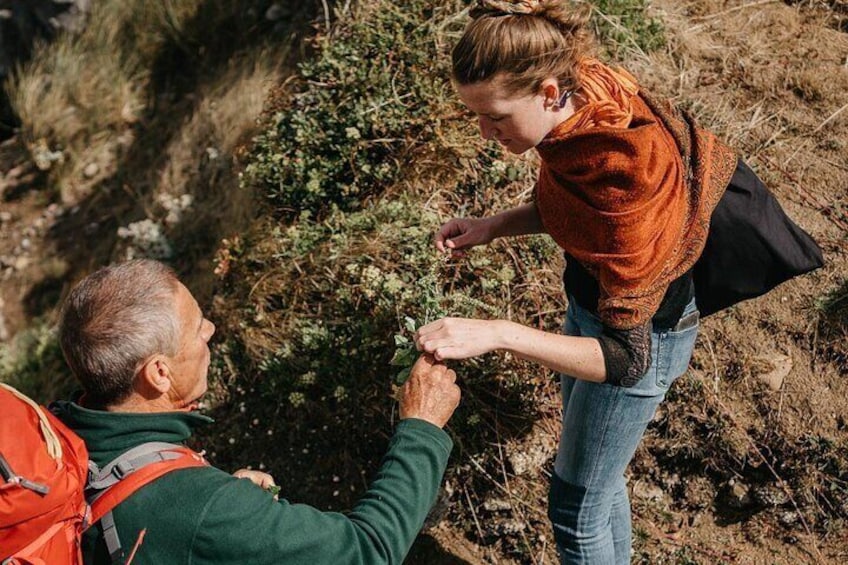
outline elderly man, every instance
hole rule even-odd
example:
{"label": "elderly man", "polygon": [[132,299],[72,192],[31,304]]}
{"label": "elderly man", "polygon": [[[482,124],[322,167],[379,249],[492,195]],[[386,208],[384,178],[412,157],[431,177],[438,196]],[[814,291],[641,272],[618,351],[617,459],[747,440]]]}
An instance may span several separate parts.
{"label": "elderly man", "polygon": [[[400,420],[375,481],[349,514],[322,512],[309,506],[279,501],[261,487],[263,477],[254,475],[249,482],[212,467],[197,467],[173,471],[147,485],[118,505],[113,514],[118,536],[131,548],[145,531],[133,564],[348,564],[400,563],[407,553],[435,499],[453,443],[442,429],[461,398],[453,372],[429,358],[420,358],[400,393]],[[60,418],[85,440],[92,460],[101,467],[128,450],[147,442],[184,443],[196,428],[212,421],[190,410],[207,389],[208,342],[215,330],[189,291],[167,267],[154,261],[142,260],[110,266],[93,273],[72,290],[63,308],[59,337],[67,361],[85,392],[78,403],[62,402],[55,408]],[[83,550],[87,563],[110,563],[105,544],[96,527],[86,533]]]}

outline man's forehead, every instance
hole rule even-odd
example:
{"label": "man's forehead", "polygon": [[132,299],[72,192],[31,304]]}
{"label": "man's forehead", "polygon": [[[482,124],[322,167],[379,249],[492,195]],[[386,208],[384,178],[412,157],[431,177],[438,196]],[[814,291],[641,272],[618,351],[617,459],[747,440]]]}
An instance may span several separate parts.
{"label": "man's forehead", "polygon": [[177,308],[181,315],[190,315],[201,310],[200,309],[199,305],[194,297],[186,286],[181,283],[178,283],[178,290],[176,296]]}

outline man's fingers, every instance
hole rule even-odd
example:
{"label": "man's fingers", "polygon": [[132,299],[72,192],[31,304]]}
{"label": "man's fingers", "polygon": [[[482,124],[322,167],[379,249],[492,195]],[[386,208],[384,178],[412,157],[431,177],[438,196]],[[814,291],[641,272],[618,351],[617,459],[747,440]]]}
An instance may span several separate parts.
{"label": "man's fingers", "polygon": [[425,353],[420,355],[416,362],[413,366],[413,370],[420,370],[432,367],[436,362],[432,355]]}
{"label": "man's fingers", "polygon": [[455,372],[455,371],[449,369],[444,373],[446,378],[451,382],[449,383],[455,384],[456,382],[457,376]]}
{"label": "man's fingers", "polygon": [[267,488],[271,486],[277,486],[273,478],[270,474],[258,471],[247,469],[241,469],[233,473],[234,476],[241,479],[246,479],[263,488]]}

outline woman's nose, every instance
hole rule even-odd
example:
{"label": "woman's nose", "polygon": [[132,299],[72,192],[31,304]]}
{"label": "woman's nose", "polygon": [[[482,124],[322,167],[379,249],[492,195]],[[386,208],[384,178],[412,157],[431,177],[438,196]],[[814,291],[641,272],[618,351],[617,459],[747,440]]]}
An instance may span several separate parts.
{"label": "woman's nose", "polygon": [[486,140],[490,140],[494,137],[495,129],[488,121],[485,117],[480,117],[478,121],[481,137]]}

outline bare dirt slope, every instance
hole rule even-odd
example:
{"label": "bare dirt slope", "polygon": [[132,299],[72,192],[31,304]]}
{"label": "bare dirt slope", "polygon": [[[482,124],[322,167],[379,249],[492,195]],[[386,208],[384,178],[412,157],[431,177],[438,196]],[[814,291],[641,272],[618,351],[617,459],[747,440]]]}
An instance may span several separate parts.
{"label": "bare dirt slope", "polygon": [[[681,511],[682,524],[659,520],[672,528],[654,530],[658,518],[648,505],[636,522],[650,532],[653,543],[700,549],[698,561],[710,563],[719,556],[730,561],[752,563],[778,562],[843,563],[848,559],[846,476],[848,465],[845,428],[848,361],[846,341],[848,250],[848,39],[838,3],[804,2],[792,7],[780,2],[662,2],[655,3],[669,33],[669,52],[641,60],[635,69],[646,85],[689,104],[705,123],[735,146],[772,188],[788,213],[821,244],[827,266],[817,273],[794,280],[764,297],[706,320],[693,365],[694,378],[702,390],[692,393],[693,381],[685,384],[661,416],[634,469],[634,478],[644,470],[672,497],[671,511]],[[702,493],[685,479],[696,451],[718,495],[700,511]],[[695,485],[701,473],[691,473]]]}

